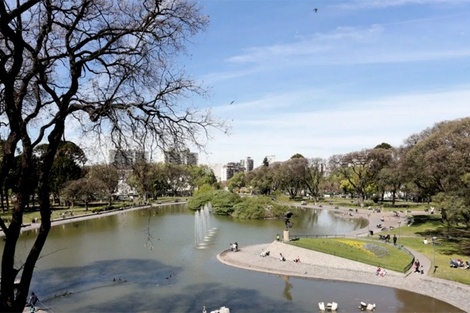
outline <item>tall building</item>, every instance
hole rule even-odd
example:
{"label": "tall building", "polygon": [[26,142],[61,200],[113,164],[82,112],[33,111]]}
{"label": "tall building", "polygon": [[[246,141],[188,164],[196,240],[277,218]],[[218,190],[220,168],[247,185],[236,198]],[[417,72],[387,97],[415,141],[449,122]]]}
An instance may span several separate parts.
{"label": "tall building", "polygon": [[136,162],[141,161],[148,161],[148,155],[145,151],[128,149],[126,150],[114,150],[114,149],[109,151],[109,163],[117,166],[122,168],[129,167],[133,166]]}
{"label": "tall building", "polygon": [[169,149],[161,152],[157,158],[157,161],[167,164],[177,164],[194,165],[198,165],[198,153],[192,152],[188,149],[183,150],[173,149]]}
{"label": "tall building", "polygon": [[246,172],[252,171],[254,168],[254,163],[253,159],[250,158],[252,157],[246,157],[246,159],[242,159],[239,164],[243,167],[244,167]]}
{"label": "tall building", "polygon": [[236,173],[245,171],[245,167],[243,166],[239,163],[234,162],[230,162],[228,163],[222,167],[221,180],[222,181],[226,181],[233,177]]}

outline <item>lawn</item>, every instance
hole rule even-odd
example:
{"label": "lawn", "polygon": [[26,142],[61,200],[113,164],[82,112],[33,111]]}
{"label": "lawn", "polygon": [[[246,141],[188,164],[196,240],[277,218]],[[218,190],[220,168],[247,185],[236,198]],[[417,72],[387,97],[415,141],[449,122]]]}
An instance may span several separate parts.
{"label": "lawn", "polygon": [[406,272],[412,265],[413,257],[403,250],[391,245],[376,241],[345,238],[302,238],[298,240],[290,242],[290,244],[301,247],[321,252],[368,264],[375,266],[379,266],[387,269],[399,272]]}

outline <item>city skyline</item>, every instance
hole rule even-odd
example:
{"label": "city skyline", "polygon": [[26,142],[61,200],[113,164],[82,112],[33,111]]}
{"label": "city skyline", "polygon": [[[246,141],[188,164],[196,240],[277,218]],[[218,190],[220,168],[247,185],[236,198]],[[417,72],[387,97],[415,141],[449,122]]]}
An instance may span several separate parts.
{"label": "city skyline", "polygon": [[371,148],[383,142],[396,146],[402,145],[405,139],[442,121],[469,116],[470,78],[466,74],[470,68],[470,0],[337,1],[245,1],[223,0],[201,2],[211,21],[207,30],[194,38],[188,48],[188,58],[181,58],[188,72],[210,90],[208,99],[188,99],[197,106],[211,108],[213,114],[228,121],[231,126],[230,136],[212,131],[213,140],[207,143],[207,154],[200,153],[199,164],[213,164],[231,162],[250,155],[258,167],[265,156],[275,155],[277,161],[284,161],[297,153],[310,157],[328,158],[333,155]]}

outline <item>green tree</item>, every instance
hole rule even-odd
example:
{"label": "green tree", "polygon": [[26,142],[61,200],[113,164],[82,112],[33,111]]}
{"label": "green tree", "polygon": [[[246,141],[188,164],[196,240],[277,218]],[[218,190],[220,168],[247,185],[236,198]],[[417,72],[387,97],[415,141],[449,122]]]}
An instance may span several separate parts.
{"label": "green tree", "polygon": [[108,205],[111,206],[112,204],[113,195],[117,190],[120,176],[117,167],[113,165],[107,164],[98,164],[88,167],[88,176],[93,179],[100,180],[103,182],[106,187],[106,195],[108,199]]}
{"label": "green tree", "polygon": [[282,189],[286,191],[289,195],[291,199],[294,199],[300,192],[304,187],[304,183],[308,166],[308,160],[304,158],[297,154],[296,156],[282,163],[280,170],[281,179],[281,183]]}
{"label": "green tree", "polygon": [[246,184],[253,188],[253,191],[257,194],[266,195],[270,194],[273,187],[273,181],[272,172],[276,169],[271,167],[265,166],[260,167],[247,173],[246,178]]}
{"label": "green tree", "polygon": [[241,188],[246,186],[245,180],[246,182],[246,176],[245,172],[239,172],[237,173],[236,173],[228,180],[227,185],[229,191],[234,192],[239,192]]}
{"label": "green tree", "polygon": [[62,194],[65,199],[72,202],[72,206],[78,201],[83,202],[85,206],[85,210],[88,211],[90,202],[101,198],[107,196],[107,186],[100,180],[95,178],[87,177],[72,181],[69,181],[63,189]]}
{"label": "green tree", "polygon": [[216,186],[217,184],[217,180],[212,169],[209,166],[205,165],[201,165],[197,166],[189,166],[188,168],[190,175],[191,178],[190,183],[192,193],[195,189],[199,189],[201,186],[206,185]]}
{"label": "green tree", "polygon": [[320,185],[321,181],[324,177],[325,171],[325,163],[326,163],[323,159],[319,158],[313,158],[308,160],[307,167],[305,171],[305,176],[303,182],[309,192],[310,196],[317,200],[320,196]]}
{"label": "green tree", "polygon": [[[53,162],[50,175],[49,186],[52,194],[55,200],[60,202],[60,191],[68,181],[77,180],[83,176],[82,169],[87,160],[84,151],[74,143],[69,141],[61,141],[59,144],[56,156]],[[48,148],[48,144],[41,144],[36,147],[35,154],[38,157],[40,164],[44,156],[47,152]]]}
{"label": "green tree", "polygon": [[408,179],[415,183],[424,196],[433,198],[446,212],[445,219],[448,224],[461,218],[465,221],[470,213],[470,204],[468,193],[470,166],[470,124],[470,118],[462,118],[457,120],[441,122],[415,136],[411,136],[407,141],[405,160]]}

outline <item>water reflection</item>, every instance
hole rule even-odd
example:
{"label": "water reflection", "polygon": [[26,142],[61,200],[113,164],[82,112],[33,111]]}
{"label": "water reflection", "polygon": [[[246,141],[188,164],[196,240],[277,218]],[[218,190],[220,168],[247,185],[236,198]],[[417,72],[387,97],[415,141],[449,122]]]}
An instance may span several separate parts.
{"label": "water reflection", "polygon": [[[227,248],[229,243],[237,241],[242,246],[273,241],[277,233],[282,232],[284,225],[282,220],[238,220],[227,217],[212,216],[212,226],[217,228],[218,232],[206,249],[196,249],[195,244],[195,214],[180,204],[163,208],[125,212],[111,216],[53,227],[34,275],[31,288],[38,294],[43,302],[55,312],[201,312],[204,305],[209,310],[225,306],[231,308],[231,312],[316,312],[318,302],[339,302],[339,312],[357,311],[357,305],[362,301],[378,304],[376,312],[459,312],[454,308],[440,301],[432,301],[427,297],[389,288],[350,283],[279,276],[272,274],[253,272],[227,266],[217,261],[215,255]],[[344,233],[359,227],[363,222],[322,210],[294,210],[292,234],[329,234]],[[34,232],[25,232],[20,238],[18,262],[23,261],[34,237]]]}

